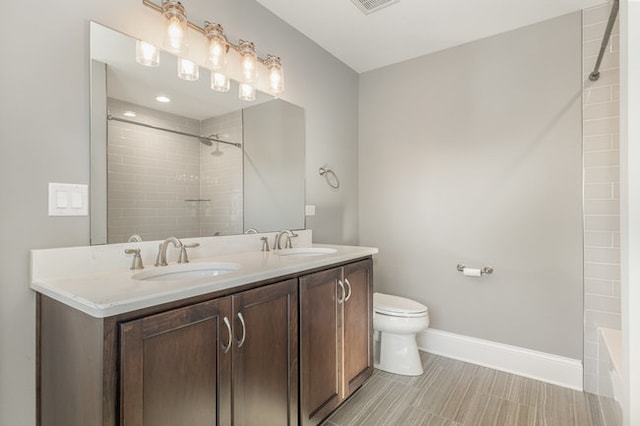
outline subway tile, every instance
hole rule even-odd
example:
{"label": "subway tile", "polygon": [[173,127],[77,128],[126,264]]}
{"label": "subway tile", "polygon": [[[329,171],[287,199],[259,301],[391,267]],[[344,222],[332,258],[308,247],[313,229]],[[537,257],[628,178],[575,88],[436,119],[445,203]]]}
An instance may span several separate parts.
{"label": "subway tile", "polygon": [[584,247],[613,247],[613,232],[609,231],[585,231],[584,236]]}
{"label": "subway tile", "polygon": [[618,200],[595,200],[584,200],[584,209],[585,215],[620,215],[620,204]]}
{"label": "subway tile", "polygon": [[617,329],[621,329],[621,315],[616,313],[601,312],[597,311],[585,310],[585,324],[591,324],[595,327],[603,327]]}
{"label": "subway tile", "polygon": [[620,163],[620,155],[619,151],[601,151],[597,152],[584,152],[584,167],[587,168],[591,167],[612,166],[618,166]]}
{"label": "subway tile", "polygon": [[584,172],[584,179],[585,183],[592,183],[613,182],[615,183],[620,182],[620,170],[619,166],[604,166],[602,167],[585,167]]}
{"label": "subway tile", "polygon": [[602,135],[584,137],[583,142],[583,146],[584,152],[599,151],[608,151],[613,149],[613,134],[604,134]]}
{"label": "subway tile", "polygon": [[583,130],[585,136],[590,136],[619,133],[619,117],[609,117],[605,118],[584,120]]}
{"label": "subway tile", "polygon": [[621,312],[621,307],[620,298],[616,297],[595,295],[585,295],[585,299],[584,303],[585,307],[585,310],[605,312],[620,314]]}
{"label": "subway tile", "polygon": [[584,256],[585,262],[605,263],[616,264],[620,264],[620,248],[584,248]]}
{"label": "subway tile", "polygon": [[147,217],[156,216],[156,209],[148,209],[150,208],[143,209],[133,208],[131,209],[123,209],[122,214],[123,216],[140,217]]}
{"label": "subway tile", "polygon": [[614,280],[612,283],[612,296],[617,297],[621,297],[621,284],[619,280]]}
{"label": "subway tile", "polygon": [[591,103],[584,106],[583,113],[583,119],[585,120],[598,119],[606,117],[618,117],[620,113],[619,108],[619,102],[604,102],[600,103]]}
{"label": "subway tile", "polygon": [[609,183],[597,183],[595,184],[584,184],[584,200],[613,200],[613,184]]}
{"label": "subway tile", "polygon": [[590,262],[584,262],[584,277],[587,278],[605,279],[614,280],[620,280],[620,265],[618,264],[594,263]]}
{"label": "subway tile", "polygon": [[585,294],[589,294],[607,296],[614,296],[613,291],[613,281],[611,280],[602,279],[586,278],[584,281],[584,290]]}
{"label": "subway tile", "polygon": [[594,40],[602,40],[603,35],[605,31],[607,24],[607,20],[603,20],[605,21],[595,22],[587,25],[583,25],[583,42]]}
{"label": "subway tile", "polygon": [[586,104],[606,102],[612,102],[612,86],[608,86],[596,87],[590,86],[585,88],[583,95],[583,102],[586,106]]}
{"label": "subway tile", "polygon": [[618,101],[620,98],[620,87],[619,85],[615,85],[611,87],[612,99],[614,101]]}
{"label": "subway tile", "polygon": [[[587,231],[606,231],[619,232],[620,228],[620,220],[619,216],[615,215],[609,216],[598,216],[588,215],[584,217],[584,229]],[[615,235],[614,238],[614,246],[616,246],[615,241]]]}

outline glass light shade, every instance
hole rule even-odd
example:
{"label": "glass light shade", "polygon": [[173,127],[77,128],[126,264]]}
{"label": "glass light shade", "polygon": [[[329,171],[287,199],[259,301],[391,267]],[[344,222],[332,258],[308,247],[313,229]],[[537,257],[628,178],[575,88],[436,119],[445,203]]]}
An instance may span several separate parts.
{"label": "glass light shade", "polygon": [[256,90],[254,86],[250,84],[244,83],[240,82],[242,83],[239,83],[239,97],[241,100],[250,101],[254,101],[256,97]]}
{"label": "glass light shade", "polygon": [[281,62],[279,57],[269,55],[265,61],[265,65],[269,71],[269,87],[272,94],[276,95],[284,92],[284,77]]}
{"label": "glass light shade", "polygon": [[241,40],[239,46],[239,52],[241,56],[241,81],[245,83],[254,83],[257,78],[257,59],[255,47],[254,43]]}
{"label": "glass light shade", "polygon": [[191,81],[198,80],[199,76],[199,70],[198,65],[188,60],[182,58],[178,58],[177,62],[178,70],[178,77],[184,80]]}
{"label": "glass light shade", "polygon": [[163,47],[173,53],[184,55],[188,52],[187,34],[188,24],[184,8],[180,2],[169,0],[164,2],[162,7],[165,31],[163,43]]}
{"label": "glass light shade", "polygon": [[136,40],[136,60],[139,64],[147,66],[154,67],[159,66],[160,59],[159,50],[156,46],[140,40]]}
{"label": "glass light shade", "polygon": [[206,23],[205,30],[205,36],[208,40],[207,49],[207,66],[216,71],[225,72],[227,61],[227,53],[228,45],[221,26],[217,24]]}
{"label": "glass light shade", "polygon": [[212,71],[211,74],[211,88],[215,91],[222,92],[226,92],[230,90],[230,81],[227,76],[223,74],[218,72]]}

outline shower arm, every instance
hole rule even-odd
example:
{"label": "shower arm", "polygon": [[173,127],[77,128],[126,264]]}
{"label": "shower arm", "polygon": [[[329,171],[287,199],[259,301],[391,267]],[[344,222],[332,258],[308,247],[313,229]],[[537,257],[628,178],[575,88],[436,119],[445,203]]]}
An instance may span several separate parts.
{"label": "shower arm", "polygon": [[108,114],[107,119],[110,121],[116,121],[139,126],[172,133],[191,137],[196,138],[205,143],[204,141],[210,142],[207,145],[211,146],[214,142],[226,144],[235,146],[241,149],[242,145],[240,143],[236,143],[222,140],[209,136],[202,136],[180,131],[172,129],[169,129],[140,122],[135,121],[113,116]]}

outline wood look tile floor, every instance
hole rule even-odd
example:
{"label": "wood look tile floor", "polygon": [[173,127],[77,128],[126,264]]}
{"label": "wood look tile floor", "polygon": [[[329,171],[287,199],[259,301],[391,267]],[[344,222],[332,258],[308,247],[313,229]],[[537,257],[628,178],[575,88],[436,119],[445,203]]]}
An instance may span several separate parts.
{"label": "wood look tile floor", "polygon": [[452,426],[466,425],[473,426],[618,426],[622,424],[621,414],[617,403],[610,399],[553,385],[538,381],[443,357],[421,352],[425,373],[417,377],[399,376],[376,370],[371,378],[339,409],[324,422],[322,426],[373,425],[417,425]]}

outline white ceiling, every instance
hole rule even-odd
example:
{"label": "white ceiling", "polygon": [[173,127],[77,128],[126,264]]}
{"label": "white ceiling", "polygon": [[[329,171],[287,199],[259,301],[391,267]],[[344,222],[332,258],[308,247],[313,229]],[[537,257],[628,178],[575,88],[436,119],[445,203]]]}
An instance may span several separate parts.
{"label": "white ceiling", "polygon": [[350,0],[256,0],[261,4],[317,43],[357,72],[364,72],[504,32],[606,2],[608,0],[403,0],[365,16]]}

